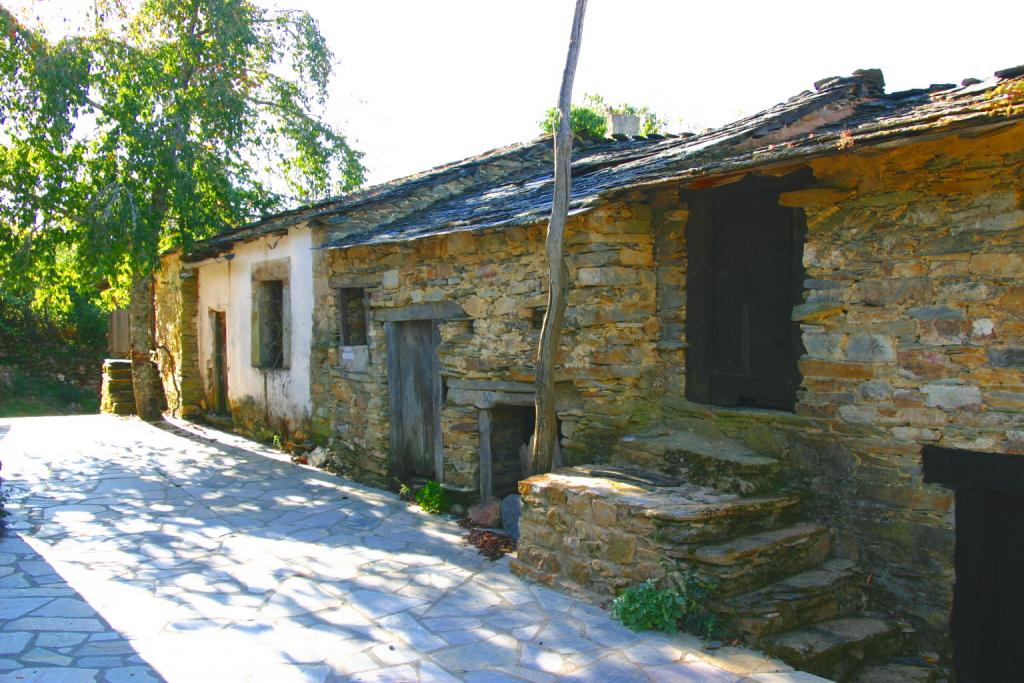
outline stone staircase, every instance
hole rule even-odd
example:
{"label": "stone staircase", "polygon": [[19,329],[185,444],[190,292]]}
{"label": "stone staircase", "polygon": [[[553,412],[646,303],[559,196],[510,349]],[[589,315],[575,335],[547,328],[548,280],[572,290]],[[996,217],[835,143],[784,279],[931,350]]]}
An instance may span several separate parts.
{"label": "stone staircase", "polygon": [[613,449],[612,464],[574,467],[528,479],[519,485],[524,504],[518,557],[513,564],[514,570],[544,583],[605,600],[627,586],[661,574],[663,560],[716,582],[713,610],[747,643],[800,669],[838,680],[853,680],[867,663],[883,661],[899,651],[911,629],[885,616],[865,612],[864,580],[852,562],[833,557],[831,532],[801,514],[801,496],[779,487],[779,463],[696,422],[675,428],[657,427],[625,438]]}
{"label": "stone staircase", "polygon": [[134,415],[136,411],[131,372],[131,361],[124,359],[105,359],[103,366],[101,393],[101,412],[122,415]]}

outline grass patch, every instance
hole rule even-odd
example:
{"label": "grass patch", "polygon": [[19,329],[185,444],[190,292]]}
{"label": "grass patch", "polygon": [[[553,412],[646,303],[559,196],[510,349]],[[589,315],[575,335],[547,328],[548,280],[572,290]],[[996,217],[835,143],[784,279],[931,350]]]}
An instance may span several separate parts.
{"label": "grass patch", "polygon": [[0,417],[26,417],[33,416],[87,414],[99,412],[99,396],[95,392],[63,382],[47,374],[28,371],[16,366],[0,366]]}

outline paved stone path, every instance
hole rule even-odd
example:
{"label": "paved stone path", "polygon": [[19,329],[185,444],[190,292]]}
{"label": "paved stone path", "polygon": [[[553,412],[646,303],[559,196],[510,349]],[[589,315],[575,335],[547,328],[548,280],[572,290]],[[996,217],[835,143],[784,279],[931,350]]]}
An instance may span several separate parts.
{"label": "paved stone path", "polygon": [[819,680],[737,647],[706,651],[696,637],[632,633],[593,606],[513,577],[506,561],[490,562],[463,544],[463,531],[449,519],[426,515],[390,495],[299,465],[235,436],[185,425],[158,427],[110,415],[0,420],[0,459],[10,495],[7,537],[0,539],[0,681],[256,681],[473,682],[532,681],[799,682]]}

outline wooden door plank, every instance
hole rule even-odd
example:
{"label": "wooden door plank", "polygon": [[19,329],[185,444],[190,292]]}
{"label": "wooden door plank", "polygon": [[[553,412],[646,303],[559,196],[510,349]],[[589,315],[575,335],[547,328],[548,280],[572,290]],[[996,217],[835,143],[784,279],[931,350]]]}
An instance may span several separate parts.
{"label": "wooden door plank", "polygon": [[401,425],[402,417],[401,386],[401,371],[399,335],[398,323],[386,322],[384,326],[386,347],[389,406],[389,452],[388,456],[389,475],[404,481],[406,477],[404,462],[402,455],[403,442]]}

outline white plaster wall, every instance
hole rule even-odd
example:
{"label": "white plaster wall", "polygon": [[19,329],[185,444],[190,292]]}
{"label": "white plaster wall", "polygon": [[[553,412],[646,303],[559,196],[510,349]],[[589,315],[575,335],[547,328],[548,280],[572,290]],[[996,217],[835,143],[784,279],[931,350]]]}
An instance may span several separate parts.
{"label": "white plaster wall", "polygon": [[[274,235],[235,245],[233,259],[209,259],[198,264],[198,338],[200,370],[206,397],[210,396],[213,350],[213,333],[210,317],[210,310],[226,311],[228,375],[228,394],[231,404],[247,398],[263,406],[271,420],[285,419],[293,423],[307,419],[311,411],[310,389],[309,385],[313,295],[312,278],[312,230],[302,226],[291,228],[286,235]],[[252,268],[255,263],[288,257],[290,261],[289,277],[291,317],[289,362],[287,368],[270,369],[255,367],[251,364]]]}

